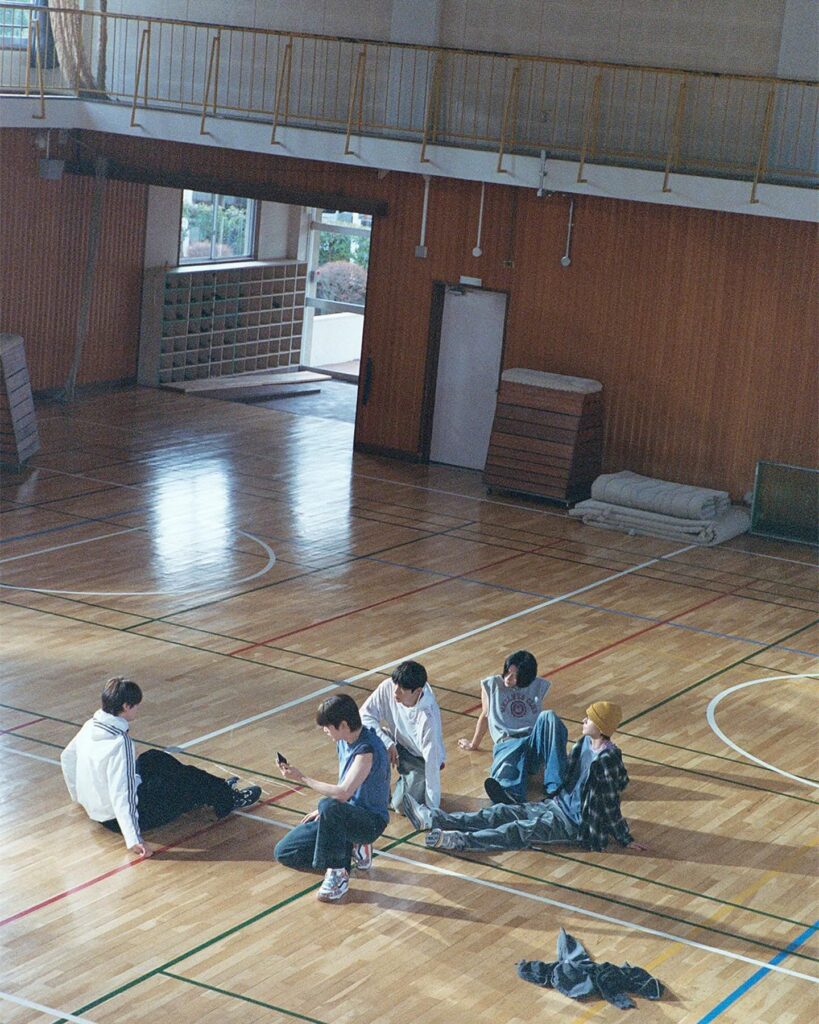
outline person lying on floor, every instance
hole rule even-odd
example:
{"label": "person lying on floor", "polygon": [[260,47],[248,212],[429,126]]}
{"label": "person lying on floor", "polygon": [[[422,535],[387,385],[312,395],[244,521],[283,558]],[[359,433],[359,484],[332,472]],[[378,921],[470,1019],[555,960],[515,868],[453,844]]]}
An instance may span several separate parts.
{"label": "person lying on floor", "polygon": [[647,849],[634,840],[621,813],[619,795],[628,784],[628,776],[619,750],[610,738],[622,719],[621,707],[608,701],[598,701],[589,706],[582,724],[582,736],[566,759],[567,729],[555,712],[547,712],[550,751],[562,764],[560,789],[553,797],[534,802],[497,803],[476,812],[447,813],[422,807],[405,793],[403,810],[415,827],[428,832],[425,843],[428,847],[459,851],[488,850],[513,850],[538,847],[554,843],[576,843],[590,850],[604,851],[612,834],[622,846],[635,850]]}
{"label": "person lying on floor", "polygon": [[295,828],[279,841],[274,850],[274,858],[284,866],[305,869],[313,868],[325,871],[325,876],[316,898],[323,902],[336,902],[345,895],[349,887],[349,873],[353,857],[359,870],[367,870],[371,865],[373,841],[383,832],[389,821],[390,761],[384,744],[372,729],[363,725],[356,702],[348,694],[337,694],[326,699],[317,708],[316,723],[330,739],[336,742],[338,761],[338,784],[331,784],[307,776],[295,766],[280,759],[279,768],[284,777],[313,789],[322,796],[317,809],[307,814]]}
{"label": "person lying on floor", "polygon": [[549,681],[537,675],[537,661],[529,651],[519,650],[505,658],[502,673],[481,680],[481,711],[471,740],[464,737],[457,742],[461,750],[477,751],[488,728],[493,744],[493,754],[489,777],[484,784],[487,794],[493,802],[521,801],[525,799],[528,775],[542,770],[546,793],[555,792],[561,783],[561,764],[548,737],[548,722],[543,709],[544,699],[551,685]]}
{"label": "person lying on floor", "polygon": [[143,857],[150,857],[155,851],[142,837],[142,832],[170,823],[189,810],[204,805],[210,805],[218,817],[224,817],[233,810],[255,804],[262,793],[259,786],[235,789],[236,777],[225,780],[190,765],[183,764],[164,751],[150,748],[135,759],[134,745],[128,734],[129,725],[137,715],[143,696],[138,684],[121,676],[108,680],[101,696],[101,708],[82,727],[61,754],[62,772],[72,800],[81,804],[90,818],[112,831],[121,833],[128,848]]}

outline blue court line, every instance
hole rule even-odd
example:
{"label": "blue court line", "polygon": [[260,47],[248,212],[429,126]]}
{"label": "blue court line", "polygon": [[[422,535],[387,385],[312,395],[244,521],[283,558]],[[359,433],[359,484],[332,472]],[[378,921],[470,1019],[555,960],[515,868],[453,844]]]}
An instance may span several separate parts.
{"label": "blue court line", "polygon": [[[697,1024],[707,1024],[717,1018],[721,1013],[735,1002],[751,988],[771,972],[765,967],[756,972],[744,982],[697,1022]],[[777,965],[815,933],[819,928],[819,921],[816,921],[812,926],[791,942],[788,946],[768,962],[772,965]]]}

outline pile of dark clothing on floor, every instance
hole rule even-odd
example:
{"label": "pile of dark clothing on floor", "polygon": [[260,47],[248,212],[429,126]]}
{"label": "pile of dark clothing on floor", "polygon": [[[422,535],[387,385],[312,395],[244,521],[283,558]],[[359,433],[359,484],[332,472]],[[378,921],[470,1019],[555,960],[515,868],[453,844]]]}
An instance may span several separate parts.
{"label": "pile of dark clothing on floor", "polygon": [[659,999],[663,992],[663,985],[642,968],[632,966],[627,963],[620,967],[607,962],[595,964],[589,956],[583,945],[561,928],[557,943],[557,960],[553,962],[535,961],[518,961],[517,966],[518,977],[543,987],[552,988],[573,999],[596,994],[621,1009],[633,1008],[635,1004],[626,993],[632,993],[654,1000]]}

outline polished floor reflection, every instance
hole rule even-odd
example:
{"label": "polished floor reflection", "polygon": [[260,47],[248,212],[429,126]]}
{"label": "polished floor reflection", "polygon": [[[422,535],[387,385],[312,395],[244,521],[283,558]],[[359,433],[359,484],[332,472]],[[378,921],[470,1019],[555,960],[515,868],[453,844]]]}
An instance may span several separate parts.
{"label": "polished floor reflection", "polygon": [[[640,1001],[641,1019],[673,1023],[715,1019],[764,1022],[811,1019],[819,948],[805,897],[816,867],[813,721],[819,659],[815,550],[745,536],[716,549],[691,548],[582,526],[551,506],[487,495],[477,473],[353,454],[353,423],[132,388],[38,410],[43,448],[23,474],[3,474],[0,510],[0,637],[4,650],[0,724],[4,885],[0,894],[0,1021],[21,1024],[68,1015],[96,1022],[166,1020],[181,1024],[278,1021],[515,1024],[542,1019],[603,1020],[612,1010],[597,998],[577,1007],[556,993],[517,981],[517,959],[551,959],[560,925],[582,940],[597,961],[640,963],[664,980],[670,994],[658,1005]],[[314,899],[315,879],[274,866],[271,847],[315,804],[314,795],[282,781],[274,764],[277,749],[316,777],[333,778],[336,753],[313,723],[314,707],[329,685],[339,684],[360,701],[407,656],[425,662],[441,706],[447,750],[443,800],[449,809],[480,807],[490,751],[461,752],[456,739],[473,731],[481,678],[498,670],[505,653],[531,648],[552,685],[547,701],[576,734],[587,703],[603,697],[621,702],[626,720],[617,736],[631,776],[623,811],[649,852],[588,853],[579,848],[454,857],[428,850],[406,820],[394,814],[369,874],[356,877],[344,905],[327,908]],[[189,762],[263,786],[262,805],[219,822],[193,813],[154,835],[164,852],[132,867],[121,843],[68,804],[58,765],[60,750],[93,709],[104,679],[119,672],[137,678],[147,693],[134,733],[139,748],[175,746]]]}

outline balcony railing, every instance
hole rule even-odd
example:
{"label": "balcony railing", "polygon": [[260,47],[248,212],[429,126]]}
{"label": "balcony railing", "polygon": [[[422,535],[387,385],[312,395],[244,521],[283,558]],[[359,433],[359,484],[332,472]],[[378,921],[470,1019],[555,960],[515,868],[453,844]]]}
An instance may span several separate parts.
{"label": "balcony railing", "polygon": [[[29,26],[26,50],[0,50],[0,90],[41,97],[35,117],[44,115],[49,96],[68,95],[130,105],[132,125],[143,108],[193,112],[200,116],[203,134],[210,117],[244,118],[269,124],[274,148],[285,125],[345,133],[348,152],[356,135],[415,141],[421,165],[429,159],[430,146],[443,145],[495,151],[498,171],[506,170],[510,154],[545,155],[579,162],[578,181],[590,162],[664,170],[667,190],[672,173],[693,173],[751,180],[753,201],[758,181],[811,186],[819,181],[816,147],[819,89],[817,82],[742,76],[409,45],[52,8],[46,11],[0,2],[0,39],[24,10]],[[54,45],[41,20],[48,16]]]}

